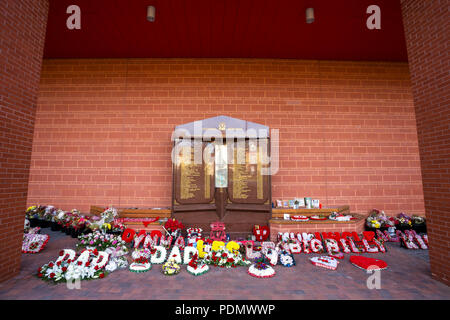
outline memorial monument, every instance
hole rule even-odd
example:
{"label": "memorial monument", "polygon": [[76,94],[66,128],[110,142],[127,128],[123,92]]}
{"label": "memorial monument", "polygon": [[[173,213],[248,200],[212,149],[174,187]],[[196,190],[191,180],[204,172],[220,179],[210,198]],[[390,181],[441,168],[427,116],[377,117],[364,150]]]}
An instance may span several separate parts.
{"label": "memorial monument", "polygon": [[270,135],[268,126],[224,116],[218,116],[177,126],[172,137],[174,145],[172,154],[173,170],[173,179],[172,208],[173,216],[181,221],[188,227],[199,227],[209,233],[211,223],[217,221],[225,222],[226,232],[233,236],[248,235],[255,224],[267,225],[271,215]]}

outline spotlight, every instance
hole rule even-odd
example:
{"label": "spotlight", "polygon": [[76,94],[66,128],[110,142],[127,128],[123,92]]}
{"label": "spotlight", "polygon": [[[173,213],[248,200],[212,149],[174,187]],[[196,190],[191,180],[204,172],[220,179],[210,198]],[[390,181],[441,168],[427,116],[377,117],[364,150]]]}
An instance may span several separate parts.
{"label": "spotlight", "polygon": [[153,6],[148,6],[147,9],[147,20],[151,22],[154,22],[155,20],[155,7]]}
{"label": "spotlight", "polygon": [[306,11],[306,23],[308,23],[309,24],[314,22],[314,8],[307,8]]}

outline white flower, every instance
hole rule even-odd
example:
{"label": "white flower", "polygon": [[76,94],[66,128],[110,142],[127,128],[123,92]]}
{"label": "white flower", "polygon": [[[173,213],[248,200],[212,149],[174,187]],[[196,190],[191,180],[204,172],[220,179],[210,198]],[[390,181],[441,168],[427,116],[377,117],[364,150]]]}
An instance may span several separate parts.
{"label": "white flower", "polygon": [[108,264],[105,268],[106,271],[111,272],[115,271],[118,267],[116,262],[112,259],[113,260],[110,260]]}

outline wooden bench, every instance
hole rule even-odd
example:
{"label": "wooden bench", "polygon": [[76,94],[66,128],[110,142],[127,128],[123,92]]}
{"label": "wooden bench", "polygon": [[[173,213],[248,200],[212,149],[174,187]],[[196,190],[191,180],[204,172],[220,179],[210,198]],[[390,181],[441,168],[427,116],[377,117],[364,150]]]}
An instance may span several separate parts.
{"label": "wooden bench", "polygon": [[[122,223],[127,227],[138,231],[141,230],[153,231],[151,230],[162,230],[162,226],[164,222],[172,216],[172,212],[170,208],[163,208],[159,209],[151,208],[123,208],[117,207],[118,213],[119,214],[118,219],[127,218],[136,219],[155,218],[159,217],[158,220],[150,223],[146,226],[141,222],[136,222],[130,221]],[[105,212],[106,207],[95,206],[91,206],[90,210],[90,214],[99,216],[104,210]]]}

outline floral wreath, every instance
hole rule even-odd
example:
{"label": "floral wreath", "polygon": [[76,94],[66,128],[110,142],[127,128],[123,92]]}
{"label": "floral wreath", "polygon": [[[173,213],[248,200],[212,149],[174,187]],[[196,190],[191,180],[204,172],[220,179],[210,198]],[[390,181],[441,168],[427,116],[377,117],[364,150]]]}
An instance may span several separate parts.
{"label": "floral wreath", "polygon": [[273,277],[276,273],[274,269],[269,265],[264,257],[261,257],[263,258],[257,260],[255,263],[250,266],[247,272],[250,275],[257,278],[269,278]]}
{"label": "floral wreath", "polygon": [[48,235],[34,234],[24,234],[23,238],[22,249],[22,253],[29,253],[33,254],[41,252],[44,249],[50,238],[50,236]]}

